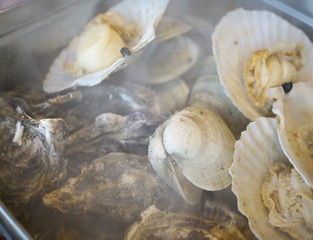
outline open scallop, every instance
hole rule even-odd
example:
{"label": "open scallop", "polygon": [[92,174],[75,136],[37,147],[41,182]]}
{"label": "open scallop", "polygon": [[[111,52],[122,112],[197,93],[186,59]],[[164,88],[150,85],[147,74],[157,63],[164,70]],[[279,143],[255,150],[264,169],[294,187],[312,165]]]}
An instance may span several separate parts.
{"label": "open scallop", "polygon": [[308,185],[313,186],[313,84],[305,82],[294,83],[291,90],[287,93],[280,87],[274,88],[270,90],[270,94],[275,100],[273,107],[273,111],[277,117],[277,128],[279,140],[284,151],[295,168],[302,176]]}
{"label": "open scallop", "polygon": [[[230,173],[232,176],[232,190],[237,196],[239,210],[248,218],[251,229],[260,240],[273,239],[277,240],[296,239],[312,239],[312,214],[312,209],[308,211],[307,206],[313,206],[313,194],[312,190],[292,167],[280,145],[276,130],[276,123],[275,118],[268,118],[260,117],[256,121],[249,124],[246,131],[243,132],[240,139],[235,144],[234,160],[230,168]],[[307,226],[311,227],[309,231]],[[302,234],[302,237],[297,237]]]}
{"label": "open scallop", "polygon": [[[191,107],[188,107],[176,113],[168,120],[159,126],[149,142],[149,160],[159,176],[181,195],[182,197],[190,202],[195,202],[198,198],[189,200],[189,197],[196,198],[193,193],[189,194],[190,189],[195,193],[197,188],[211,191],[223,189],[230,185],[231,179],[228,170],[232,162],[235,138],[224,122],[217,116],[206,108]],[[186,191],[182,191],[185,187]]]}
{"label": "open scallop", "polygon": [[169,0],[150,0],[146,1],[134,0],[124,0],[110,9],[105,14],[100,14],[91,20],[86,26],[83,32],[72,40],[69,45],[65,48],[55,60],[51,67],[43,83],[43,89],[47,92],[55,92],[76,86],[93,86],[99,83],[105,79],[111,74],[125,67],[133,62],[147,45],[155,39],[155,31],[168,4]]}
{"label": "open scallop", "polygon": [[[271,103],[263,105],[256,102],[251,96],[251,91],[247,87],[247,80],[243,79],[245,65],[254,57],[257,57],[260,49],[263,55],[258,58],[265,62],[276,59],[270,67],[263,64],[261,69],[262,73],[266,79],[270,78],[269,74],[272,73],[271,67],[273,67],[275,76],[279,75],[278,79],[283,82],[285,75],[291,74],[293,80],[297,81],[306,79],[313,74],[313,70],[309,65],[313,60],[313,46],[310,40],[303,31],[292,25],[282,18],[268,11],[252,11],[241,9],[236,9],[223,17],[216,27],[212,36],[213,44],[213,50],[217,65],[217,69],[222,83],[227,94],[241,112],[252,121],[261,116],[272,116],[271,107]],[[302,63],[298,66],[299,60],[292,61],[288,56],[290,51],[294,51],[294,56],[301,58]],[[261,93],[266,95],[268,86],[262,86]],[[276,62],[277,59],[284,59],[283,63]],[[286,66],[290,72],[284,72]],[[254,73],[255,69],[251,69],[250,73]]]}

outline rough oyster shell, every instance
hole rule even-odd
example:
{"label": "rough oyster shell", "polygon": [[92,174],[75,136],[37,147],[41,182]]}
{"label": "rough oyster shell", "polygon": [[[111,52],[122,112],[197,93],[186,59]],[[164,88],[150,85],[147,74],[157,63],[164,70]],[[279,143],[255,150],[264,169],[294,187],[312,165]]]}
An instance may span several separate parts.
{"label": "rough oyster shell", "polygon": [[188,106],[203,107],[207,108],[218,116],[223,120],[233,133],[236,139],[240,138],[240,134],[246,127],[248,121],[240,111],[235,107],[231,101],[226,95],[223,87],[220,83],[217,75],[210,75],[206,76],[202,76],[193,84],[187,104]]}
{"label": "rough oyster shell", "polygon": [[259,117],[256,121],[249,124],[246,131],[242,133],[240,140],[237,141],[235,145],[234,160],[230,168],[230,173],[232,176],[232,190],[237,196],[239,210],[248,218],[251,229],[259,239],[272,239],[279,240],[288,239],[288,236],[284,233],[270,225],[268,221],[268,211],[264,205],[260,194],[266,176],[270,167],[271,167],[276,163],[290,164],[280,145],[276,130],[275,118],[269,118]]}
{"label": "rough oyster shell", "polygon": [[[255,51],[262,49],[268,49],[281,42],[299,42],[304,44],[307,52],[307,63],[313,63],[313,46],[310,40],[303,31],[290,24],[290,23],[273,13],[266,11],[250,11],[242,9],[237,9],[227,14],[218,24],[212,36],[213,44],[213,51],[216,59],[218,72],[222,83],[228,96],[243,114],[252,121],[261,116],[269,116],[270,112],[266,109],[256,107],[254,103],[248,96],[243,79],[243,68],[247,61]],[[309,64],[305,64],[299,73],[299,79],[303,81],[308,80],[308,76],[313,76],[313,71]]]}
{"label": "rough oyster shell", "polygon": [[[149,142],[149,160],[159,176],[180,194],[183,198],[192,203],[199,198],[199,192],[196,190],[196,186],[202,189],[211,190],[217,190],[225,188],[230,184],[231,180],[228,169],[232,161],[233,147],[235,139],[229,129],[222,120],[206,108],[188,107],[176,113],[166,122],[159,126]],[[193,194],[185,193],[192,190]],[[198,192],[197,196],[194,192]],[[184,187],[187,188],[184,192]]]}
{"label": "rough oyster shell", "polygon": [[313,99],[313,84],[306,82],[299,82],[294,84],[290,92],[285,93],[282,87],[273,88],[270,90],[270,94],[275,100],[273,107],[273,111],[277,117],[277,128],[279,140],[284,151],[295,168],[302,176],[307,184],[313,187]]}
{"label": "rough oyster shell", "polygon": [[0,123],[0,127],[1,137],[0,141],[1,151],[0,164],[1,168],[0,183],[0,189],[1,199],[10,207],[17,211],[35,197],[43,193],[52,189],[59,181],[63,179],[66,173],[67,160],[65,157],[65,151],[67,132],[67,127],[65,123],[62,119],[44,119],[36,120],[29,117],[18,108],[16,117],[12,118],[8,118]]}
{"label": "rough oyster shell", "polygon": [[180,213],[165,211],[160,211],[154,204],[141,213],[142,220],[133,224],[126,232],[124,240],[151,239],[206,239],[226,240],[229,239],[235,240],[244,239],[253,239],[252,234],[247,236],[245,234],[242,230],[246,227],[247,229],[247,224],[244,218],[233,213],[223,205],[220,205],[210,202],[205,204],[210,205],[210,206],[202,212],[204,214],[193,214],[181,212]]}
{"label": "rough oyster shell", "polygon": [[[106,14],[97,16],[87,24],[85,31],[92,31],[93,27],[98,27],[100,23],[106,23],[120,34],[130,52],[130,57],[128,52],[126,57],[120,56],[120,58],[115,61],[109,66],[95,72],[89,72],[83,73],[79,67],[77,71],[84,75],[80,77],[76,77],[77,74],[66,72],[63,64],[71,66],[76,62],[75,57],[80,37],[86,35],[81,35],[73,39],[67,48],[65,48],[55,60],[50,69],[43,83],[43,89],[47,92],[54,92],[69,88],[76,86],[92,86],[98,84],[105,79],[112,73],[117,71],[133,62],[142,51],[147,44],[154,40],[155,36],[155,30],[168,4],[168,0],[155,1],[155,0],[144,1],[134,0],[125,0],[110,9]],[[134,31],[129,31],[129,27],[134,27]],[[94,54],[98,54],[96,48]],[[96,34],[100,34],[97,30]],[[101,41],[98,37],[97,40]]]}
{"label": "rough oyster shell", "polygon": [[69,179],[67,183],[62,187],[50,193],[46,194],[43,198],[43,202],[46,206],[56,208],[63,212],[68,212],[74,214],[91,214],[110,219],[109,221],[117,220],[121,223],[127,223],[135,221],[139,216],[142,210],[155,203],[160,207],[169,206],[174,203],[179,204],[179,197],[174,195],[171,189],[161,183],[153,171],[146,156],[140,156],[132,154],[118,153],[111,153],[96,159],[82,170],[79,176]]}

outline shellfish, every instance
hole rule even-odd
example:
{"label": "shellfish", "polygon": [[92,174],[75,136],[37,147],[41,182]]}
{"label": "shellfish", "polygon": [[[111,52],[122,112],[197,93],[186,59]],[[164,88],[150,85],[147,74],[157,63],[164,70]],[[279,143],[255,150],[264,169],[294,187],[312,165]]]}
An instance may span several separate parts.
{"label": "shellfish", "polygon": [[163,0],[159,1],[153,0],[146,1],[132,0],[124,0],[107,11],[109,12],[99,15],[92,19],[86,26],[83,32],[78,36],[74,38],[55,60],[50,69],[43,83],[43,89],[47,92],[55,92],[76,86],[92,86],[98,84],[105,79],[111,74],[123,68],[133,62],[148,44],[154,40],[156,28],[168,4],[168,0]]}
{"label": "shellfish", "polygon": [[158,127],[150,140],[148,153],[151,164],[161,178],[166,182],[188,202],[193,203],[197,202],[201,195],[200,189],[211,190],[217,190],[225,188],[230,184],[231,180],[228,169],[232,161],[233,147],[235,140],[234,136],[224,122],[212,112],[205,108],[191,107],[188,107],[176,113],[168,120]]}
{"label": "shellfish", "polygon": [[134,81],[143,83],[148,84],[158,84],[173,80],[179,77],[190,69],[196,62],[198,58],[199,52],[199,47],[194,41],[187,37],[183,36],[178,36],[168,40],[152,44],[150,44],[136,61],[125,70],[127,76],[131,76]]}
{"label": "shellfish", "polygon": [[223,86],[220,84],[219,79],[217,75],[209,75],[200,77],[192,86],[187,104],[188,106],[203,107],[207,108],[222,119],[230,129],[234,135],[236,139],[240,137],[240,133],[244,130],[249,121],[244,116],[233,104],[229,98],[225,94]]}
{"label": "shellfish", "polygon": [[36,197],[50,190],[65,177],[66,172],[67,160],[65,156],[65,151],[67,132],[67,127],[65,123],[62,119],[33,119],[25,114],[20,108],[17,108],[15,117],[10,117],[0,122],[0,127],[1,137],[0,141],[1,151],[0,164],[1,168],[0,185],[0,190],[1,198],[10,208],[18,213],[22,211],[23,207]]}
{"label": "shellfish", "polygon": [[[218,72],[226,93],[242,113],[252,121],[261,116],[272,116],[271,107],[271,102],[268,102],[268,96],[267,89],[282,81],[295,81],[310,81],[310,76],[313,76],[313,71],[308,64],[313,62],[313,45],[305,33],[282,18],[268,11],[252,11],[241,9],[236,9],[223,17],[216,27],[212,36],[213,44],[213,50],[217,65]],[[262,76],[261,82],[256,83],[254,72]],[[288,56],[291,52],[295,54],[292,56]],[[245,85],[244,74],[247,77]],[[268,65],[263,65],[265,60]],[[303,46],[306,50],[303,54]],[[274,79],[274,83],[268,82]]]}
{"label": "shellfish", "polygon": [[312,239],[312,218],[313,194],[312,190],[292,167],[281,146],[277,135],[275,119],[260,117],[256,121],[249,124],[246,131],[243,132],[240,139],[235,144],[234,160],[230,168],[230,172],[232,176],[232,189],[237,196],[239,210],[248,218],[251,229],[260,240],[271,239],[283,240],[284,239]]}
{"label": "shellfish", "polygon": [[238,240],[251,239],[249,240],[255,239],[249,230],[246,220],[242,217],[230,211],[227,207],[208,201],[205,209],[203,209],[202,214],[193,213],[193,214],[181,212],[178,213],[170,211],[160,211],[154,204],[141,213],[142,220],[133,224],[126,232],[124,240],[151,239],[206,239],[227,240],[234,239]]}
{"label": "shellfish", "polygon": [[301,175],[303,177],[307,184],[313,187],[313,111],[313,103],[312,99],[313,95],[313,84],[306,82],[299,82],[292,85],[292,87],[290,91],[286,93],[282,87],[272,88],[270,91],[270,95],[274,100],[273,111],[276,115],[277,119],[277,129],[279,140],[284,151],[295,168]]}
{"label": "shellfish", "polygon": [[110,219],[110,221],[117,220],[120,224],[125,223],[132,223],[139,217],[142,210],[156,202],[159,207],[168,206],[172,204],[179,204],[179,197],[174,195],[172,191],[166,185],[162,185],[152,169],[146,156],[138,156],[138,155],[115,152],[100,157],[91,162],[88,166],[84,167],[79,175],[74,178],[70,178],[64,186],[43,196],[43,203],[49,207],[56,208],[60,211],[75,214],[91,214]]}

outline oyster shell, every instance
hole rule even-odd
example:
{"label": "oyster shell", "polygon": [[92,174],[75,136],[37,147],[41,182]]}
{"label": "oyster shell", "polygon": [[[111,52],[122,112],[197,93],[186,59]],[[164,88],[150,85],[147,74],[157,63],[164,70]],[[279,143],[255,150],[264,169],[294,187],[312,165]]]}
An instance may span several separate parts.
{"label": "oyster shell", "polygon": [[18,212],[29,202],[37,196],[40,195],[56,186],[59,181],[63,179],[66,173],[67,160],[65,157],[65,151],[67,132],[67,127],[65,123],[62,119],[32,119],[24,113],[18,108],[16,117],[10,117],[1,121],[0,126],[1,137],[0,141],[1,151],[0,164],[1,170],[0,183],[0,190],[1,198],[9,207]]}
{"label": "oyster shell", "polygon": [[77,176],[83,167],[88,165],[94,159],[105,155],[111,152],[117,152],[121,151],[134,153],[142,155],[146,155],[149,138],[158,126],[170,117],[172,114],[168,112],[154,117],[147,116],[139,112],[136,112],[132,114],[124,116],[112,113],[104,113],[95,118],[95,123],[80,129],[71,134],[68,138],[68,148],[67,153],[69,160],[69,172],[70,176]]}
{"label": "oyster shell", "polygon": [[291,90],[286,94],[281,86],[270,90],[271,97],[275,99],[273,110],[277,117],[277,128],[279,140],[284,151],[295,168],[302,176],[307,184],[313,187],[313,111],[313,103],[312,99],[313,95],[313,83],[305,82],[294,83]]}
{"label": "oyster shell", "polygon": [[168,4],[168,0],[163,0],[159,1],[151,0],[142,2],[137,0],[124,0],[107,11],[109,12],[98,15],[89,22],[82,33],[71,41],[67,48],[65,48],[55,60],[50,69],[43,83],[43,89],[47,92],[55,92],[76,86],[90,86],[97,85],[111,74],[123,68],[133,62],[147,45],[155,39],[155,30]]}
{"label": "oyster shell", "polygon": [[[245,239],[254,239],[252,234],[246,235],[242,230],[244,228],[248,229],[246,220],[242,217],[233,213],[223,205],[212,204],[214,205],[214,207],[210,206],[208,209],[204,209],[203,214],[196,214],[180,212],[179,213],[167,211],[160,211],[154,204],[141,213],[142,220],[133,224],[127,231],[124,240],[151,239],[211,239],[222,240],[230,239],[234,240]],[[211,202],[206,205],[212,205]]]}
{"label": "oyster shell", "polygon": [[[283,231],[285,227],[293,229],[300,226],[304,227],[307,225],[304,219],[310,219],[307,211],[310,204],[306,205],[305,202],[312,202],[313,198],[312,189],[305,185],[303,180],[301,180],[299,175],[291,182],[282,175],[277,186],[278,173],[276,177],[275,164],[291,166],[281,147],[277,134],[275,120],[274,118],[266,118],[260,117],[256,121],[249,124],[246,131],[243,132],[240,139],[235,144],[234,160],[230,168],[230,173],[232,176],[232,190],[237,195],[239,210],[248,218],[251,229],[260,240],[264,239],[275,239],[279,240],[288,239],[294,239],[289,236]],[[304,217],[289,218],[296,212]],[[304,238],[295,238],[298,239],[312,239],[312,228],[311,233]],[[271,170],[274,174],[268,175]],[[297,183],[302,181],[302,186]],[[305,189],[311,189],[308,191],[302,191]],[[272,225],[275,221],[277,225]],[[309,225],[313,222],[308,221]],[[299,208],[299,204],[303,206]],[[281,169],[280,173],[284,172]],[[275,205],[275,210],[272,205]]]}
{"label": "oyster shell", "polygon": [[68,212],[72,214],[91,214],[101,216],[112,220],[117,219],[122,223],[129,223],[135,221],[139,216],[142,210],[155,203],[161,208],[170,206],[172,204],[179,204],[179,200],[167,186],[162,184],[154,173],[146,156],[140,156],[132,154],[118,153],[111,153],[94,160],[91,164],[82,169],[81,174],[75,178],[71,178],[64,186],[48,194],[43,197],[43,202],[46,206],[56,208],[62,212]]}
{"label": "oyster shell", "polygon": [[[219,75],[226,92],[237,108],[250,120],[254,120],[261,116],[271,116],[270,105],[258,106],[249,95],[244,82],[243,75],[244,67],[255,52],[259,50],[265,50],[262,52],[276,52],[282,45],[274,49],[279,43],[288,44],[300,43],[304,45],[306,53],[306,61],[301,69],[297,74],[297,80],[306,81],[313,75],[313,71],[310,67],[308,63],[313,62],[313,46],[309,38],[299,29],[275,14],[267,11],[252,11],[241,9],[236,9],[223,17],[216,27],[212,36],[213,44],[213,50],[217,65]],[[273,61],[273,76],[282,74],[282,79],[287,80],[286,75],[290,74],[294,77],[294,71],[283,71],[295,68],[291,66],[289,59],[285,61],[288,57],[284,58],[280,54],[280,59],[284,59],[281,65],[274,64],[278,62]],[[262,86],[266,96],[267,94],[267,87]],[[262,68],[263,73],[270,69]],[[272,58],[267,58],[272,61],[277,55]],[[263,76],[268,77],[268,72]],[[282,49],[286,50],[286,44]],[[271,54],[262,56],[265,58]],[[255,92],[252,94],[260,94]]]}
{"label": "oyster shell", "polygon": [[[233,149],[235,139],[231,132],[222,120],[206,108],[188,107],[176,113],[168,120],[159,126],[149,142],[149,160],[159,176],[164,180],[188,202],[193,203],[199,199],[200,195],[198,188],[209,190],[217,190],[225,188],[230,184],[231,180],[228,169],[232,161]],[[194,194],[187,194],[190,190]]]}
{"label": "oyster shell", "polygon": [[221,118],[231,130],[237,140],[239,138],[241,133],[246,127],[249,121],[244,116],[233,104],[229,98],[225,94],[223,86],[220,84],[219,79],[217,75],[209,75],[207,76],[202,76],[196,81],[192,87],[189,98],[187,104],[188,106],[203,107],[208,109]]}
{"label": "oyster shell", "polygon": [[149,45],[137,60],[130,66],[125,70],[127,75],[132,77],[134,81],[143,83],[148,84],[158,84],[166,82],[177,78],[189,70],[196,62],[198,58],[199,52],[199,48],[195,42],[189,38],[184,36],[178,36],[168,40],[153,44]]}

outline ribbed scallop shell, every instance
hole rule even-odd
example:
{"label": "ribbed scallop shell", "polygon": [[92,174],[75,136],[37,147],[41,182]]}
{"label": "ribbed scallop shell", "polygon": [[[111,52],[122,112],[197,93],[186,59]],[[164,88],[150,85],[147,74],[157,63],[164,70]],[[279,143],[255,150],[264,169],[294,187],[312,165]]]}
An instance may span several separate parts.
{"label": "ribbed scallop shell", "polygon": [[131,53],[131,55],[127,57],[122,56],[111,65],[103,70],[82,76],[77,78],[71,74],[65,71],[63,66],[67,58],[68,54],[73,55],[71,54],[74,38],[67,48],[65,48],[55,60],[50,69],[43,83],[43,89],[47,92],[55,92],[76,86],[93,86],[98,84],[105,79],[111,74],[119,70],[132,63],[149,43],[154,40],[156,28],[166,8],[169,1],[167,0],[150,0],[146,1],[134,0],[125,0],[110,9],[110,11],[114,11],[117,12],[124,17],[126,23],[132,23],[136,25],[137,35],[128,41],[127,46]]}
{"label": "ribbed scallop shell", "polygon": [[262,186],[268,170],[276,162],[282,162],[286,164],[289,164],[288,160],[283,151],[280,145],[276,130],[275,118],[269,118],[259,117],[256,121],[249,124],[246,131],[242,132],[241,138],[237,141],[235,145],[234,160],[230,168],[230,173],[232,176],[232,191],[236,194],[238,201],[238,209],[248,218],[251,229],[257,237],[261,240],[275,239],[276,240],[285,240],[287,236],[285,234],[269,225],[268,220],[268,211],[264,205],[260,194]]}
{"label": "ribbed scallop shell", "polygon": [[277,117],[277,126],[278,136],[282,147],[285,153],[294,167],[304,179],[309,186],[313,187],[313,84],[305,82],[294,83],[290,92],[286,94],[281,87],[270,89],[270,94],[275,100],[273,107],[273,111]]}
{"label": "ribbed scallop shell", "polygon": [[[270,48],[281,42],[300,42],[304,44],[307,50],[307,63],[313,62],[313,46],[311,42],[304,32],[291,24],[282,18],[268,11],[250,11],[242,9],[236,9],[223,17],[216,27],[212,36],[213,44],[213,51],[216,59],[218,72],[222,83],[228,96],[243,114],[252,121],[261,116],[269,116],[270,112],[266,111],[261,108],[256,108],[247,93],[243,79],[243,68],[249,57],[256,51],[262,49]],[[300,76],[301,80],[313,75],[313,69],[306,63],[300,72]]]}

